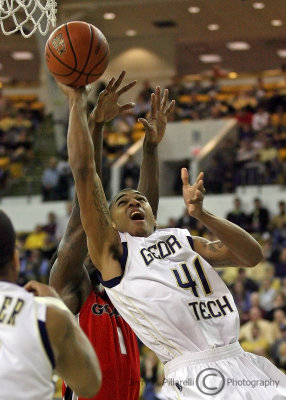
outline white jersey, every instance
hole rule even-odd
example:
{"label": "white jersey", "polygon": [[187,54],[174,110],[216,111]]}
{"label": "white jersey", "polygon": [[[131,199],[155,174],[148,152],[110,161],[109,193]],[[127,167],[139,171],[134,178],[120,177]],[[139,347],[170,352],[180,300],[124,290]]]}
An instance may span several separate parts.
{"label": "white jersey", "polygon": [[46,316],[46,304],[39,300],[22,288],[15,284],[1,281],[0,284],[0,400],[49,400],[53,399],[54,387],[51,380],[53,367],[52,365],[53,357],[45,326]]}
{"label": "white jersey", "polygon": [[155,352],[162,362],[167,362],[187,352],[196,352],[230,344],[238,341],[239,327],[239,316],[232,295],[225,284],[211,265],[194,251],[192,247],[192,239],[188,231],[184,229],[164,229],[156,231],[148,237],[133,237],[127,233],[120,233],[122,244],[124,249],[122,267],[124,271],[122,278],[118,278],[102,282],[109,297],[117,309],[143,343]]}

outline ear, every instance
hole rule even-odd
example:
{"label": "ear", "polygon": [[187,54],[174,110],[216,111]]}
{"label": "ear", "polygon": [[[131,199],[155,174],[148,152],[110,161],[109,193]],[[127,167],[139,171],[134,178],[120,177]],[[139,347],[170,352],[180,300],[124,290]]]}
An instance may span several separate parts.
{"label": "ear", "polygon": [[156,230],[158,225],[157,222],[156,218],[154,217],[153,216],[154,226],[154,232]]}
{"label": "ear", "polygon": [[18,275],[20,271],[20,265],[19,254],[18,250],[15,249],[14,251],[13,258],[13,264],[14,270],[17,274]]}

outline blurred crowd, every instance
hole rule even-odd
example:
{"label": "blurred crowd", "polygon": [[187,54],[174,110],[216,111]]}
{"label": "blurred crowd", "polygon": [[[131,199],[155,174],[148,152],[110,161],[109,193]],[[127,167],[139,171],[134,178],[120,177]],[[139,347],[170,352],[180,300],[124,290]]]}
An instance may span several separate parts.
{"label": "blurred crowd", "polygon": [[[237,186],[245,185],[286,184],[286,81],[274,84],[264,84],[260,77],[255,85],[220,86],[218,79],[213,77],[209,83],[200,81],[185,83],[175,77],[169,86],[170,98],[176,99],[176,107],[174,113],[170,116],[169,121],[190,121],[207,119],[230,118],[236,118],[238,125],[237,137],[231,139],[227,138],[220,144],[220,151],[211,158],[205,169],[205,178],[209,193],[233,193]],[[128,149],[131,145],[144,136],[143,125],[137,122],[138,118],[147,116],[150,108],[150,96],[154,89],[149,82],[145,81],[138,95],[134,109],[116,118],[104,127],[103,156],[103,186],[109,199],[110,170],[112,163]],[[59,155],[59,159],[51,159],[42,178],[42,191],[44,200],[63,200],[69,198],[68,194],[73,185],[71,172],[67,162],[66,147]],[[131,155],[122,169],[120,187],[136,187],[139,175],[139,167]],[[180,175],[175,167],[173,173],[173,195],[181,194]]]}
{"label": "blurred crowd", "polygon": [[20,178],[24,175],[27,167],[35,155],[33,150],[35,137],[34,138],[35,130],[40,122],[43,118],[43,105],[37,102],[35,96],[19,96],[4,97],[0,87],[0,196],[6,193],[7,189]]}
{"label": "blurred crowd", "polygon": [[[258,78],[255,85],[220,86],[218,78],[214,77],[208,82],[197,81],[186,83],[175,77],[168,87],[171,99],[176,99],[176,108],[169,121],[191,121],[207,119],[236,118],[238,125],[238,133],[236,139],[226,139],[222,145],[220,153],[211,159],[205,171],[209,193],[218,193],[233,192],[238,185],[277,184],[286,184],[286,81],[269,84],[264,84],[262,79]],[[107,157],[107,161],[111,162],[130,146],[144,135],[142,124],[138,123],[137,118],[147,116],[150,106],[150,94],[155,90],[147,80],[138,95],[134,110],[116,118],[106,129],[105,136],[105,145]],[[178,191],[174,183],[174,195]]]}
{"label": "blurred crowd", "polygon": [[[269,84],[258,78],[255,85],[222,85],[220,79],[215,75],[208,80],[201,80],[186,82],[178,78],[173,78],[168,87],[170,93],[169,97],[176,100],[176,107],[169,121],[193,121],[207,119],[236,118],[238,125],[238,133],[236,138],[224,140],[218,154],[214,154],[205,170],[205,178],[209,193],[233,193],[236,187],[242,185],[276,184],[285,185],[286,181],[286,79]],[[17,101],[17,96],[5,98],[0,89],[0,193],[5,193],[4,189],[25,174],[25,168],[34,156],[34,132],[40,121],[44,118],[43,105],[38,103],[32,95],[25,100]],[[137,122],[139,117],[147,117],[150,107],[150,96],[155,88],[146,80],[139,91],[134,109],[119,116],[105,126],[104,131],[103,156],[103,185],[109,198],[110,170],[112,163],[134,143],[144,136],[143,125]],[[43,200],[66,200],[72,197],[73,181],[67,160],[67,151],[65,146],[58,154],[45,162],[41,183]],[[138,166],[131,156],[122,172],[121,187],[135,187],[138,179]],[[180,185],[176,184],[177,171],[174,170],[174,181],[173,194],[180,194]],[[102,84],[99,90],[103,89]]]}

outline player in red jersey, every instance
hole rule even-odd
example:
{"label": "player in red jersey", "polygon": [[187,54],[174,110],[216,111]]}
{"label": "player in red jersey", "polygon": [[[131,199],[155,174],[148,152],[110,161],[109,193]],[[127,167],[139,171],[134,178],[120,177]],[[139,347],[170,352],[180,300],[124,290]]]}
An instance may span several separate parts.
{"label": "player in red jersey", "polygon": [[[50,283],[58,292],[64,301],[74,314],[78,314],[79,324],[87,335],[97,353],[102,372],[102,385],[100,390],[93,400],[137,400],[139,396],[140,381],[139,354],[136,336],[127,324],[118,313],[104,292],[100,290],[94,266],[87,265],[90,261],[83,263],[86,258],[87,250],[86,236],[82,227],[80,219],[80,210],[76,198],[66,232],[59,246],[57,257],[52,269],[50,277]],[[149,121],[142,120],[145,128],[145,138],[143,148],[143,157],[138,188],[148,198],[155,216],[157,212],[159,193],[157,147],[164,135],[168,116],[174,105],[174,101],[167,106],[168,94],[166,90],[161,102],[160,87],[151,97],[151,112]],[[118,79],[112,78],[106,88],[99,96],[98,103],[90,118],[89,123],[95,150],[95,160],[97,168],[101,171],[102,128],[105,122],[109,121],[125,110],[131,109],[134,105],[130,103],[121,106],[117,103],[119,96],[135,85],[135,81],[119,89],[126,72],[122,72]],[[63,396],[64,400],[74,399],[72,391],[64,385]],[[87,112],[83,108],[80,112]]]}

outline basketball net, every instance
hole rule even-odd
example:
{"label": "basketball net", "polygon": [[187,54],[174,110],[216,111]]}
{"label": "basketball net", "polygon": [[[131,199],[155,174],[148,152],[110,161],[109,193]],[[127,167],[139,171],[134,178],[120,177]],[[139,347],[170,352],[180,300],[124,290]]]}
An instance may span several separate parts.
{"label": "basketball net", "polygon": [[0,29],[4,35],[10,35],[18,31],[21,33],[23,37],[28,38],[37,30],[43,35],[46,35],[49,29],[50,25],[55,26],[56,20],[57,4],[55,0],[0,0]]}

